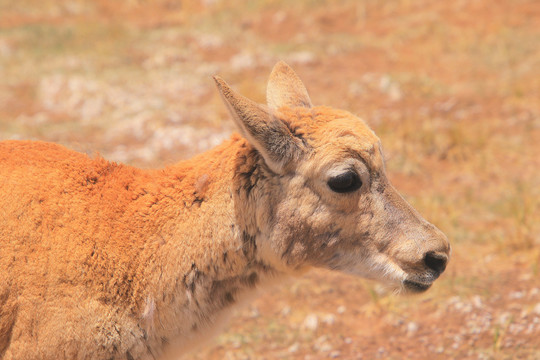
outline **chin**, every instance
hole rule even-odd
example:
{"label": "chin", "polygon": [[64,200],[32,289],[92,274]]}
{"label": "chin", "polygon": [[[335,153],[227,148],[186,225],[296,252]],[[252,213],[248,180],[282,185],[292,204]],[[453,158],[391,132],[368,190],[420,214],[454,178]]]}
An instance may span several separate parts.
{"label": "chin", "polygon": [[408,279],[403,281],[403,290],[407,293],[420,293],[424,292],[430,288],[432,284],[431,282],[427,283]]}

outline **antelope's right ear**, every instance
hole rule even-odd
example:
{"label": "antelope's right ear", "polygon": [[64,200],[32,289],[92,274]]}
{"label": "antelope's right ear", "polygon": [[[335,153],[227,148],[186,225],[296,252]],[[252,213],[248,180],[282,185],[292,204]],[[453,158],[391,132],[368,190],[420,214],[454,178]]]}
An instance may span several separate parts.
{"label": "antelope's right ear", "polygon": [[283,173],[286,167],[299,157],[301,152],[299,140],[293,136],[285,124],[280,120],[272,115],[271,111],[265,106],[256,103],[233,91],[226,82],[215,75],[214,79],[222,98],[233,118],[242,135],[260,152],[269,168],[276,173]]}

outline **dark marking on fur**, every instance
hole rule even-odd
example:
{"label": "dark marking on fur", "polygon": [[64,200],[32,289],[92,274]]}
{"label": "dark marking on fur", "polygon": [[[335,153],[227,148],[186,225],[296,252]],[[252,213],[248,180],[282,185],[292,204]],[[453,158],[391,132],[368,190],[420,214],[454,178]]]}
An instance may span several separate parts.
{"label": "dark marking on fur", "polygon": [[140,329],[143,336],[144,341],[145,340],[148,340],[148,335],[145,329],[144,329],[139,325],[138,324],[139,329]]}
{"label": "dark marking on fur", "polygon": [[250,150],[245,150],[238,154],[235,163],[235,170],[234,181],[235,185],[234,190],[238,195],[244,195],[248,197],[252,191],[257,185],[258,181],[263,178],[260,169],[260,162],[265,163],[261,159],[261,155],[250,145],[246,145],[245,147],[250,146]]}
{"label": "dark marking on fur", "polygon": [[204,200],[204,197],[199,197],[199,194],[195,192],[192,194],[195,196],[192,203],[194,205],[198,205],[198,207],[200,207]]}
{"label": "dark marking on fur", "polygon": [[202,273],[199,271],[195,263],[193,261],[192,264],[190,271],[183,276],[183,283],[185,288],[193,294],[195,294],[196,286]]}
{"label": "dark marking on fur", "polygon": [[156,360],[156,357],[153,352],[151,348],[147,343],[146,345],[146,349],[148,353],[149,353],[152,358],[152,359]]}
{"label": "dark marking on fur", "polygon": [[306,148],[310,147],[308,142],[305,136],[305,131],[299,126],[294,124],[289,121],[280,118],[280,121],[284,124],[291,134],[294,137],[301,141],[303,146]]}
{"label": "dark marking on fur", "polygon": [[4,354],[9,346],[11,342],[13,331],[18,314],[18,306],[12,301],[10,301],[10,295],[9,286],[11,286],[11,281],[9,281],[8,288],[4,292],[0,294],[0,304],[2,304],[3,315],[0,324],[0,359],[2,359]]}
{"label": "dark marking on fur", "polygon": [[164,337],[162,337],[160,338],[162,346],[164,346],[164,347],[169,345],[169,343],[170,343],[168,338]]}
{"label": "dark marking on fur", "polygon": [[291,254],[292,251],[296,242],[296,240],[295,238],[291,238],[284,252],[282,253],[281,258],[284,259]]}
{"label": "dark marking on fur", "polygon": [[242,233],[242,250],[245,257],[249,259],[253,259],[255,256],[257,249],[256,241],[254,235],[250,235],[244,231]]}
{"label": "dark marking on fur", "polygon": [[246,277],[242,279],[242,283],[250,288],[254,288],[257,284],[259,280],[258,274],[256,272],[252,272],[251,274]]}
{"label": "dark marking on fur", "polygon": [[226,304],[230,304],[236,301],[235,300],[233,293],[229,291],[230,292],[226,292],[224,296],[224,300]]}
{"label": "dark marking on fur", "polygon": [[93,177],[92,175],[87,175],[86,180],[86,185],[92,185],[97,183],[98,182],[98,178],[95,174]]}

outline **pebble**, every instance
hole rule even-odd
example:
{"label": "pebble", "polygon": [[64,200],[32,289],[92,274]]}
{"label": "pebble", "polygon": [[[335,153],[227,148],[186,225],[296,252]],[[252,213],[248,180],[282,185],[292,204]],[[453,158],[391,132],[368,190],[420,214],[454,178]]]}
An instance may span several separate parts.
{"label": "pebble", "polygon": [[288,349],[289,354],[290,353],[294,353],[298,352],[299,348],[300,348],[300,344],[297,342],[295,342],[295,343],[291,345]]}
{"label": "pebble", "polygon": [[341,354],[340,351],[335,350],[333,351],[329,354],[330,358],[339,358]]}
{"label": "pebble", "polygon": [[309,314],[304,320],[302,326],[305,329],[313,331],[317,330],[319,321],[318,322],[318,318],[316,314]]}
{"label": "pebble", "polygon": [[291,307],[289,306],[285,306],[281,311],[281,315],[284,316],[288,316],[291,312]]}
{"label": "pebble", "polygon": [[334,325],[336,320],[334,315],[332,314],[328,314],[323,317],[322,322],[327,325]]}
{"label": "pebble", "polygon": [[415,322],[409,322],[407,325],[407,332],[410,336],[411,335],[417,332],[419,328],[419,325]]}
{"label": "pebble", "polygon": [[512,316],[512,314],[508,312],[505,312],[500,315],[499,315],[498,319],[498,323],[501,325],[507,325],[507,323],[511,320]]}
{"label": "pebble", "polygon": [[521,291],[514,291],[509,294],[509,298],[512,299],[520,299],[524,297],[525,295],[525,293]]}
{"label": "pebble", "polygon": [[256,318],[260,317],[260,313],[257,307],[252,307],[250,310],[250,317],[252,318]]}
{"label": "pebble", "polygon": [[477,295],[472,298],[472,304],[477,308],[482,308],[482,301],[481,297]]}
{"label": "pebble", "polygon": [[319,350],[323,352],[329,352],[333,350],[333,348],[331,344],[327,342],[326,342],[322,344],[321,345],[319,349]]}

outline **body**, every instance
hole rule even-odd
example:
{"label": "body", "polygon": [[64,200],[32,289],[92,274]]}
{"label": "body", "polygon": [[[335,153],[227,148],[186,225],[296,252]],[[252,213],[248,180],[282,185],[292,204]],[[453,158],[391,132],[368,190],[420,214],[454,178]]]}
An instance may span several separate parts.
{"label": "body", "polygon": [[327,107],[313,107],[303,84],[288,65],[278,62],[270,77],[266,106],[256,104],[234,92],[223,80],[216,78],[217,86],[241,133],[219,146],[194,158],[163,169],[144,170],[80,154],[55,144],[24,141],[0,142],[0,341],[0,359],[151,359],[182,354],[217,331],[233,307],[277,279],[298,275],[313,267],[331,269],[381,281],[390,286],[416,292],[426,290],[445,268],[450,249],[446,237],[403,200],[386,178],[380,141],[364,122],[349,113]]}
{"label": "body", "polygon": [[217,325],[221,310],[234,304],[240,294],[252,292],[260,279],[274,275],[274,271],[255,260],[254,236],[245,225],[252,220],[238,216],[235,207],[240,191],[249,187],[251,179],[233,175],[237,173],[250,173],[255,163],[249,163],[251,150],[243,139],[236,137],[203,156],[160,170],[143,170],[83,155],[51,143],[9,141],[0,143],[0,206],[2,210],[0,271],[3,275],[0,285],[0,353],[5,359],[32,358],[57,358],[58,348],[63,349],[66,358],[151,358],[161,353],[165,345],[184,339],[175,345],[185,351],[196,342],[201,331],[207,338],[211,325]]}

